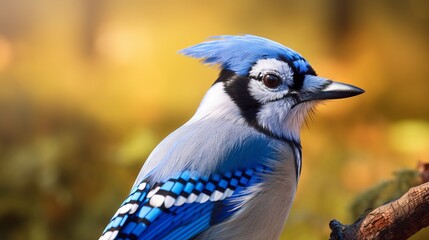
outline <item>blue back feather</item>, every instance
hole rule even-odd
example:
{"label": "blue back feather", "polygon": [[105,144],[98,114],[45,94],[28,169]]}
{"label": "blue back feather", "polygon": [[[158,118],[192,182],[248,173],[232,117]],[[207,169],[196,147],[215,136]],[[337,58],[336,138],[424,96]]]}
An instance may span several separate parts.
{"label": "blue back feather", "polygon": [[211,38],[213,39],[179,51],[184,55],[202,59],[204,63],[211,64],[218,64],[224,69],[231,70],[240,75],[247,75],[252,65],[260,59],[271,58],[281,59],[291,63],[294,68],[295,72],[304,74],[309,71],[313,71],[311,67],[305,59],[298,53],[291,49],[271,40],[256,36],[251,35],[235,36],[224,35]]}

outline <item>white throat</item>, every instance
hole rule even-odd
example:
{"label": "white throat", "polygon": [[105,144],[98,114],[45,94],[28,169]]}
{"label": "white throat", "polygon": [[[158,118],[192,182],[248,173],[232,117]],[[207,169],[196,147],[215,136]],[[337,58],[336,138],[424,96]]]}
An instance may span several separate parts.
{"label": "white throat", "polygon": [[267,129],[277,136],[299,142],[300,138],[300,130],[302,125],[305,121],[306,115],[307,117],[309,111],[315,106],[315,102],[308,102],[300,104],[292,108],[290,102],[280,100],[278,101],[270,102],[262,106],[257,116],[257,121],[263,128]]}

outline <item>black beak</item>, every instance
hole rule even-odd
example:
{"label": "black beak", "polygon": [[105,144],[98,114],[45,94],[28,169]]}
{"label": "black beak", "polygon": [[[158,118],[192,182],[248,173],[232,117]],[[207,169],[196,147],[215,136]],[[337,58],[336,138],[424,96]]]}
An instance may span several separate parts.
{"label": "black beak", "polygon": [[347,84],[328,80],[326,85],[320,90],[309,92],[304,92],[299,94],[299,101],[304,102],[314,100],[319,100],[336,99],[352,97],[361,94],[365,92],[364,90],[355,86]]}

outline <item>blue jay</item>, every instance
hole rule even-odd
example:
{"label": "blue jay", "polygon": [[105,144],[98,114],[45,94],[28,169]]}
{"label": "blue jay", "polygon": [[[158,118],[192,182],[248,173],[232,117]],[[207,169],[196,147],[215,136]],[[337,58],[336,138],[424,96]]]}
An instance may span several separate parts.
{"label": "blue jay", "polygon": [[99,239],[277,239],[282,231],[294,198],[301,170],[300,127],[308,112],[312,111],[317,103],[324,100],[350,97],[363,93],[362,89],[347,84],[336,82],[317,76],[314,70],[302,56],[293,50],[271,40],[251,35],[238,36],[220,36],[180,51],[185,55],[200,59],[205,63],[220,66],[221,70],[218,78],[207,92],[195,114],[191,119],[164,139],[151,153],[138,175],[130,194],[117,211]]}

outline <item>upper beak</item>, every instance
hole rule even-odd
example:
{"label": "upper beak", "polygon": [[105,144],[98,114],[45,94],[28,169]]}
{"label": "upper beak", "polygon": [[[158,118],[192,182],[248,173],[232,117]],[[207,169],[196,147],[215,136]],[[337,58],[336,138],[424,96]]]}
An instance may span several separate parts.
{"label": "upper beak", "polygon": [[304,102],[314,100],[320,100],[335,99],[352,97],[361,94],[365,92],[364,90],[355,86],[343,83],[333,81],[329,80],[325,80],[326,84],[322,89],[314,91],[301,93],[299,95],[300,102]]}

